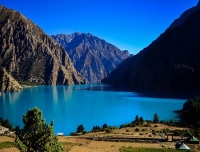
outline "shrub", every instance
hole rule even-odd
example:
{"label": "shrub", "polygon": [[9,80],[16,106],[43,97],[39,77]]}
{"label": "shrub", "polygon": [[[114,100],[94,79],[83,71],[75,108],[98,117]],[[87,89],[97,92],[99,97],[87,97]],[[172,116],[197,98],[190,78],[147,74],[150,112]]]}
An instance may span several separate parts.
{"label": "shrub", "polygon": [[120,129],[125,128],[125,124],[121,124],[123,125],[120,125]]}
{"label": "shrub", "polygon": [[142,125],[145,127],[150,127],[151,125],[147,123],[148,124]]}
{"label": "shrub", "polygon": [[106,133],[112,133],[112,129],[108,128],[105,129]]}
{"label": "shrub", "polygon": [[135,128],[135,131],[138,132],[141,130],[139,128]]}
{"label": "shrub", "polygon": [[76,136],[79,135],[75,132],[72,132],[71,131],[70,136]]}
{"label": "shrub", "polygon": [[95,125],[97,126],[93,126],[92,132],[98,132],[102,130],[99,126]]}

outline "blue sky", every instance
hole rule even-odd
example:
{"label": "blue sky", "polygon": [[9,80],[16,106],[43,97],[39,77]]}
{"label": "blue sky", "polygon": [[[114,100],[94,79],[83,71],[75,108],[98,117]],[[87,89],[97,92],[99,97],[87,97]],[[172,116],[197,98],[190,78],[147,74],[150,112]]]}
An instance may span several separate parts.
{"label": "blue sky", "polygon": [[90,33],[101,38],[123,50],[129,50],[130,53],[135,54],[150,44],[154,40],[177,18],[186,10],[196,5],[199,0],[39,0],[0,0],[0,4],[2,4],[8,8],[16,10],[20,12],[39,26],[49,35],[62,33],[66,34],[70,34],[74,32]]}

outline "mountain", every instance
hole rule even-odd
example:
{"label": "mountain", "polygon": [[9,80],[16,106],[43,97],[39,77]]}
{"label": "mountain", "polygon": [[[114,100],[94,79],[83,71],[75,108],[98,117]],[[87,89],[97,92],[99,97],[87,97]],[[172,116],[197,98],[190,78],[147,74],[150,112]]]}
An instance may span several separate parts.
{"label": "mountain", "polygon": [[64,34],[52,35],[52,37],[66,49],[75,67],[89,82],[94,83],[101,82],[101,80],[105,77],[112,71],[113,71],[120,62],[130,56],[128,51],[122,51],[113,45],[108,43],[104,40],[100,39],[99,38],[88,33],[89,34],[79,33],[75,33],[68,35]]}
{"label": "mountain", "polygon": [[148,92],[174,94],[189,94],[191,93],[196,94],[200,94],[200,28],[200,9],[199,9],[192,13],[186,18],[184,20],[181,24],[174,27],[169,28],[147,47],[145,48],[136,55],[129,58],[125,60],[106,78],[101,81],[104,83],[111,84],[120,86],[124,85],[131,88],[132,90],[140,92]]}
{"label": "mountain", "polygon": [[176,27],[182,24],[185,20],[187,18],[193,13],[199,9],[200,9],[200,0],[199,0],[198,4],[195,6],[187,10],[183,13],[182,12],[181,16],[177,19],[170,25],[168,29]]}
{"label": "mountain", "polygon": [[69,57],[64,48],[49,36],[43,32],[44,31],[20,13],[16,11],[12,10],[0,5],[0,66],[4,67],[8,73],[12,75],[16,80],[32,82],[37,84],[50,85],[62,85],[79,84],[86,83],[86,81],[75,69]]}
{"label": "mountain", "polygon": [[0,67],[0,92],[9,91],[19,91],[23,89],[24,88],[20,85],[19,84],[12,76],[8,74],[6,70],[4,68]]}

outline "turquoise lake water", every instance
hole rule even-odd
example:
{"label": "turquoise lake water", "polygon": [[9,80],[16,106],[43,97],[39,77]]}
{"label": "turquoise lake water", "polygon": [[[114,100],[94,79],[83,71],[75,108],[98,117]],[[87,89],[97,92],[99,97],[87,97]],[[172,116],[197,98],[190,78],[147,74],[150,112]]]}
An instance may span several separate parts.
{"label": "turquoise lake water", "polygon": [[71,132],[75,132],[78,125],[83,124],[86,131],[92,130],[93,125],[97,125],[101,126],[105,123],[110,126],[118,126],[118,127],[122,124],[130,123],[134,120],[136,115],[146,120],[147,119],[152,120],[155,113],[159,113],[158,114],[161,120],[171,120],[169,119],[177,120],[178,118],[177,114],[173,111],[182,109],[183,103],[187,100],[183,99],[155,98],[146,97],[136,93],[132,92],[122,91],[118,91],[108,86],[100,84],[90,84],[86,85],[62,86],[42,86],[26,88],[23,91],[19,92],[2,93],[0,96],[0,117],[7,119],[15,126],[18,125],[21,127],[23,126],[22,119],[22,115],[26,113],[28,109],[36,106],[43,111],[43,116],[49,124],[54,119],[54,132],[64,132],[65,135],[69,135]]}

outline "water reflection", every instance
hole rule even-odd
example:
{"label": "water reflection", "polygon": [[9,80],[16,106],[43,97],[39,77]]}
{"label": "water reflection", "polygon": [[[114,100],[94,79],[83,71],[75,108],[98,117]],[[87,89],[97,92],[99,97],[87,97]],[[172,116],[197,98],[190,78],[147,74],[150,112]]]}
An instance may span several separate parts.
{"label": "water reflection", "polygon": [[42,110],[44,117],[49,124],[53,119],[55,123],[54,132],[65,132],[65,134],[70,134],[70,132],[75,131],[79,124],[83,124],[86,130],[91,130],[94,125],[98,125],[102,126],[105,122],[109,125],[114,125],[119,126],[120,124],[132,122],[136,115],[142,116],[145,119],[152,119],[154,113],[158,113],[159,117],[164,120],[177,119],[177,114],[173,113],[174,109],[175,110],[181,109],[183,104],[186,100],[146,97],[144,97],[137,93],[131,92],[126,91],[128,90],[119,90],[106,85],[96,84],[90,84],[86,85],[62,86],[42,86],[24,89],[22,92],[10,93],[3,93],[0,97],[0,117],[6,119],[8,118],[14,125],[18,125],[22,126],[22,115],[26,113],[28,109],[32,108],[36,106]]}

